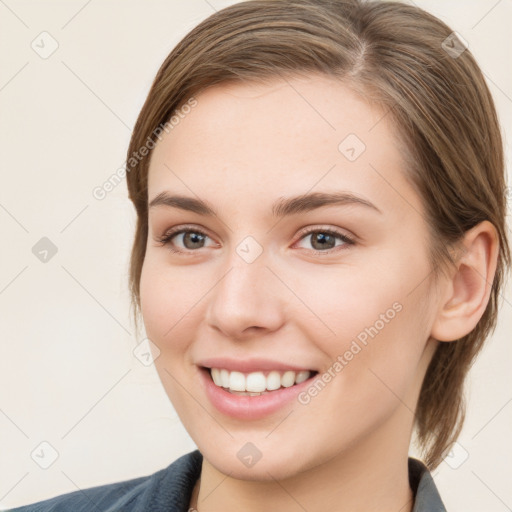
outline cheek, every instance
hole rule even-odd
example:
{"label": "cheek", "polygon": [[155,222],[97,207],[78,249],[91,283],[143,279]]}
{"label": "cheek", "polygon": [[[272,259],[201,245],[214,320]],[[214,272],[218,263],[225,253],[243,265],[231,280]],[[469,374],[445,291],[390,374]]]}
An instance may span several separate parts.
{"label": "cheek", "polygon": [[198,276],[191,277],[190,269],[175,267],[171,268],[161,262],[154,255],[148,254],[144,263],[141,274],[140,287],[141,308],[148,337],[164,348],[169,348],[172,340],[172,347],[179,348],[178,340],[186,338],[175,335],[191,324],[191,317],[198,315],[201,309],[201,300],[207,289],[203,280]]}
{"label": "cheek", "polygon": [[429,318],[427,293],[429,269],[428,261],[390,254],[388,259],[381,256],[375,266],[380,269],[377,276],[369,264],[364,271],[356,268],[349,272],[345,268],[337,275],[316,276],[308,283],[314,282],[316,286],[309,288],[305,283],[299,293],[308,298],[308,304],[315,313],[332,331],[320,337],[310,326],[302,325],[303,329],[309,330],[310,337],[328,357],[324,371],[334,375],[332,390],[337,396],[332,399],[362,404],[373,403],[377,408],[389,406],[389,401],[397,402],[396,396],[404,397],[412,382],[416,379],[418,366],[429,334]]}
{"label": "cheek", "polygon": [[[408,419],[415,409],[415,391],[423,378],[419,369],[424,343],[416,324],[418,308],[409,302],[399,311],[392,310],[395,314],[385,325],[369,320],[359,332],[365,335],[358,337],[338,337],[337,342],[323,347],[330,356],[330,361],[318,377],[323,383],[311,394],[303,395],[300,407],[305,422],[311,429],[324,430],[326,437],[334,440],[338,439],[341,444],[351,440],[361,439],[398,413],[400,417]],[[357,331],[359,327],[353,326],[352,331]]]}
{"label": "cheek", "polygon": [[[194,427],[187,424],[191,417],[200,416],[200,411],[191,412],[195,406],[190,402],[190,398],[183,390],[179,383],[186,382],[188,367],[185,363],[184,356],[193,338],[193,326],[197,324],[197,319],[191,317],[198,314],[196,303],[199,299],[195,297],[201,290],[194,290],[194,286],[187,286],[190,277],[185,278],[178,268],[169,269],[150,255],[146,259],[142,268],[140,286],[141,310],[147,335],[150,340],[158,347],[159,353],[154,362],[155,367],[168,397],[184,422],[187,429]],[[182,413],[188,411],[186,415]]]}
{"label": "cheek", "polygon": [[345,404],[347,408],[354,407],[361,418],[384,418],[397,407],[405,406],[412,412],[415,408],[415,391],[421,383],[423,375],[420,370],[428,335],[422,304],[422,297],[401,297],[400,302],[395,302],[391,308],[383,311],[383,315],[376,316],[381,310],[375,310],[363,327],[354,326],[352,330],[356,335],[345,338],[337,350],[332,352],[340,364],[335,369],[340,369],[333,390],[337,395],[337,400]]}
{"label": "cheek", "polygon": [[[307,276],[295,280],[294,291],[316,317],[313,323],[307,314],[309,324],[303,320],[300,327],[309,331],[310,339],[325,343],[326,353],[333,353],[345,349],[348,342],[358,337],[363,343],[371,334],[367,331],[391,332],[390,325],[399,325],[416,312],[421,316],[421,305],[418,294],[424,293],[424,288],[418,287],[418,293],[411,293],[428,274],[428,265],[424,262],[402,259],[390,254],[387,263],[383,256],[372,262],[367,262],[359,267],[355,265],[349,266],[312,269]],[[294,321],[301,322],[301,316],[297,315]],[[330,332],[325,329],[322,324],[328,327]]]}

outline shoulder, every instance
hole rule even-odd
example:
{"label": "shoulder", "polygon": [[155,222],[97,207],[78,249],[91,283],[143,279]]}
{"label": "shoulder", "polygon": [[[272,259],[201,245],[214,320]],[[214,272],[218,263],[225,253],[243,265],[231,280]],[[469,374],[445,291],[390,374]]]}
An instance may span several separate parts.
{"label": "shoulder", "polygon": [[122,510],[126,512],[138,510],[150,510],[154,512],[176,512],[187,511],[192,489],[201,472],[202,455],[196,450],[182,456],[168,466],[150,475],[76,491],[28,505],[8,510],[8,512],[67,512],[71,510],[75,512],[112,512]]}

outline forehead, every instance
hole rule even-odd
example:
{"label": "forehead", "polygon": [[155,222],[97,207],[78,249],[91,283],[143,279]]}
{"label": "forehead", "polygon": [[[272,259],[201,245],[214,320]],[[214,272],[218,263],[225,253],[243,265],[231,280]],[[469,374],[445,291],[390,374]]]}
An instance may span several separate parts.
{"label": "forehead", "polygon": [[379,195],[388,201],[396,200],[398,191],[407,185],[402,174],[405,166],[391,119],[381,107],[369,103],[341,81],[325,76],[314,77],[277,79],[268,84],[221,84],[208,88],[196,96],[197,105],[180,116],[180,121],[157,143],[152,155],[148,181],[150,198],[162,191],[172,189],[185,193],[215,191],[217,195],[231,192],[257,203],[256,197],[288,195],[305,192],[313,188],[324,190],[334,187],[372,195],[376,201]]}

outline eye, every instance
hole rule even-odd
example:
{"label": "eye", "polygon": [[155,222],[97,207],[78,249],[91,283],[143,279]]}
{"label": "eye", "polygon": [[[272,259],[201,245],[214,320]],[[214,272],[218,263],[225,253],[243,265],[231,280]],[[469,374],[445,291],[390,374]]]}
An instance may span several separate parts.
{"label": "eye", "polygon": [[[167,232],[161,237],[157,237],[156,241],[163,246],[167,246],[172,252],[181,253],[187,253],[188,251],[192,251],[203,248],[206,238],[210,238],[207,234],[198,228],[192,228],[182,227],[173,229]],[[181,241],[182,246],[177,248],[173,239],[176,239]]]}
{"label": "eye", "polygon": [[[168,246],[169,250],[176,253],[189,254],[195,250],[204,248],[206,239],[210,238],[205,232],[198,228],[186,227],[177,227],[167,232],[161,237],[157,237],[156,240],[161,246]],[[301,232],[300,242],[310,236],[310,243],[313,247],[312,251],[326,253],[345,248],[356,243],[355,240],[344,233],[333,229],[316,228]],[[177,247],[173,239],[179,240],[182,244]],[[342,242],[336,245],[336,241]]]}
{"label": "eye", "polygon": [[[304,240],[308,237],[310,237],[310,243],[314,251],[321,252],[330,252],[334,249],[339,248],[346,248],[345,246],[355,245],[355,240],[344,233],[338,231],[330,228],[330,229],[317,228],[315,229],[310,229],[302,234],[300,241]],[[341,244],[336,245],[337,240],[341,241]]]}

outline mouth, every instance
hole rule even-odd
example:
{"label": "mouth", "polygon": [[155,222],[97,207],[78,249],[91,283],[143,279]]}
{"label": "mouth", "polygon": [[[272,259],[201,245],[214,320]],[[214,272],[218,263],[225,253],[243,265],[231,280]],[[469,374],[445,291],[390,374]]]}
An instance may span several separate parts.
{"label": "mouth", "polygon": [[291,370],[264,370],[245,373],[237,371],[233,371],[223,368],[215,368],[201,367],[202,370],[207,373],[215,386],[224,390],[233,395],[254,396],[258,396],[275,393],[285,388],[291,388],[315,377],[319,372],[315,370],[303,370],[299,371]]}

